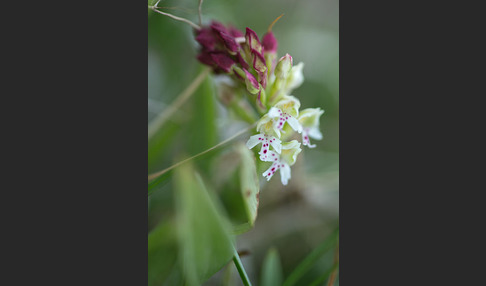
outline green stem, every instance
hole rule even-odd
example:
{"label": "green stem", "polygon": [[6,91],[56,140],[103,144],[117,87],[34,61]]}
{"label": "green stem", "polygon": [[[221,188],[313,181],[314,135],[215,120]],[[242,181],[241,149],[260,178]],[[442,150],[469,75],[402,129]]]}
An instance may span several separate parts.
{"label": "green stem", "polygon": [[235,249],[233,260],[240,276],[244,285],[247,286],[251,286],[251,283],[245,270],[238,254],[236,250]]}

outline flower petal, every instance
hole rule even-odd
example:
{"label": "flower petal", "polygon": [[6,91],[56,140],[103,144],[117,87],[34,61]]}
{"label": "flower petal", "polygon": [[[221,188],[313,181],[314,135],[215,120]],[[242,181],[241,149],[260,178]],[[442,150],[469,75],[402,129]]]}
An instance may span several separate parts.
{"label": "flower petal", "polygon": [[281,110],[275,107],[271,107],[268,113],[268,116],[273,119],[274,118],[280,117],[281,111]]}
{"label": "flower petal", "polygon": [[310,128],[308,133],[311,138],[313,138],[317,140],[321,140],[323,136],[322,135],[322,134],[318,128],[316,127],[314,128]]}
{"label": "flower petal", "polygon": [[282,164],[280,170],[281,181],[283,185],[287,185],[288,183],[288,181],[291,177],[291,171],[290,166],[286,164]]}
{"label": "flower petal", "polygon": [[302,145],[307,146],[310,148],[314,148],[316,147],[315,143],[313,146],[310,142],[310,141],[307,131],[303,131],[305,132],[302,132]]}
{"label": "flower petal", "polygon": [[297,88],[303,83],[304,79],[303,73],[302,71],[304,66],[304,62],[300,62],[300,63],[293,67],[287,83],[287,92],[289,93],[293,90]]}
{"label": "flower petal", "polygon": [[292,116],[288,116],[288,119],[286,119],[288,123],[296,132],[301,133],[302,131],[302,127],[298,120],[294,117]]}
{"label": "flower petal", "polygon": [[262,142],[263,135],[259,134],[258,134],[250,137],[246,144],[246,146],[250,149],[254,148],[257,145]]}
{"label": "flower petal", "polygon": [[271,178],[279,168],[279,166],[280,162],[278,160],[271,165],[262,175],[266,178],[268,182]]}
{"label": "flower petal", "polygon": [[277,138],[273,137],[271,137],[270,143],[272,147],[273,147],[276,152],[280,154],[281,153],[281,149],[282,145],[281,144],[281,140]]}

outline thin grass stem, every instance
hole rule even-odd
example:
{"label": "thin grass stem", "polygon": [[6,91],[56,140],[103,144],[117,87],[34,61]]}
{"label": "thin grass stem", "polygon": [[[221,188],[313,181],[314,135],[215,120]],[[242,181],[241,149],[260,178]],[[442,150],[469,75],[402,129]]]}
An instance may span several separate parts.
{"label": "thin grass stem", "polygon": [[202,26],[202,6],[203,0],[199,0],[198,14],[199,16],[199,25]]}
{"label": "thin grass stem", "polygon": [[150,140],[153,136],[161,127],[166,121],[169,118],[179,109],[181,105],[189,99],[192,94],[196,91],[199,86],[210,72],[210,68],[205,68],[190,84],[182,93],[178,95],[171,105],[168,107],[154,119],[150,122],[148,129],[148,139]]}
{"label": "thin grass stem", "polygon": [[185,163],[205,154],[227,143],[252,129],[257,124],[255,123],[245,129],[244,129],[232,136],[227,139],[208,149],[191,157],[186,159],[158,172],[152,174],[148,176],[148,180],[150,181],[177,167]]}
{"label": "thin grass stem", "polygon": [[[155,5],[153,6],[149,6],[147,7],[157,13],[164,15],[176,20],[181,21],[188,24],[197,30],[200,30],[201,28],[200,26],[187,19],[176,16],[169,13],[163,12],[156,9],[160,8]],[[158,2],[157,3],[158,5]]]}

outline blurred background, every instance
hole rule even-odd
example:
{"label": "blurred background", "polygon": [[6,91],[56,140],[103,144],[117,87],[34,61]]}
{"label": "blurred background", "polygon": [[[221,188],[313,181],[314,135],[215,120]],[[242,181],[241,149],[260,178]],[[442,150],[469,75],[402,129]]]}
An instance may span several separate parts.
{"label": "blurred background", "polygon": [[[286,14],[272,27],[278,42],[278,57],[288,53],[293,57],[294,65],[302,61],[305,65],[303,70],[305,82],[292,93],[301,100],[301,109],[319,107],[325,110],[319,124],[324,137],[322,141],[310,140],[317,145],[315,149],[304,148],[292,170],[292,177],[287,186],[282,186],[279,173],[268,182],[258,173],[261,183],[258,214],[254,227],[249,231],[236,237],[237,250],[247,252],[240,257],[254,285],[259,285],[264,258],[270,248],[275,247],[279,254],[284,278],[288,276],[297,265],[337,227],[339,215],[339,2],[335,0],[205,0],[202,8],[203,24],[213,19],[226,24],[231,24],[242,31],[249,27],[262,37],[271,22],[281,14]],[[218,89],[214,79],[210,77],[205,81],[194,95],[186,102],[177,111],[149,141],[148,168],[150,174],[172,165],[183,156],[190,156],[205,150],[244,128],[245,124],[241,122],[225,121],[227,114],[216,98]],[[197,76],[202,70],[202,66],[196,59],[198,48],[191,26],[149,11],[148,22],[148,124],[169,105]],[[165,221],[170,221],[174,213],[173,183],[169,180],[149,197],[149,232]],[[162,0],[158,6],[164,11],[198,23],[198,0]],[[328,251],[296,285],[307,285],[333,265],[334,251]],[[225,268],[211,278],[203,285],[220,285],[223,278],[231,285],[243,285],[235,270]],[[203,177],[211,177],[215,167],[215,156],[230,152],[231,144],[208,157],[198,161],[197,166]],[[231,200],[224,200],[224,193],[213,180],[208,182],[220,197],[226,212],[232,213]],[[244,135],[235,141],[246,142]],[[334,284],[339,285],[339,277]]]}

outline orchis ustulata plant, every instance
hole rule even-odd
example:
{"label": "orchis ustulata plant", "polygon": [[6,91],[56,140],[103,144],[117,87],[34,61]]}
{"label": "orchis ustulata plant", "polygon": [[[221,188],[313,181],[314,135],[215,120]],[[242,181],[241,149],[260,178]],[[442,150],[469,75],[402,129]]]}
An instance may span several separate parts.
{"label": "orchis ustulata plant", "polygon": [[[311,148],[317,146],[310,143],[309,137],[318,140],[322,139],[322,135],[319,129],[319,118],[325,112],[319,108],[310,108],[299,112],[300,104],[299,99],[291,95],[291,92],[302,84],[304,79],[302,71],[304,66],[302,62],[294,66],[292,57],[287,53],[278,60],[277,53],[278,43],[270,27],[260,40],[257,34],[250,28],[246,28],[245,34],[233,27],[214,21],[209,25],[201,27],[196,33],[195,39],[202,46],[197,57],[200,62],[211,67],[215,74],[230,76],[233,85],[227,86],[226,97],[222,102],[245,120],[252,123],[253,114],[259,114],[256,129],[257,133],[249,138],[246,145],[250,149],[260,144],[259,159],[263,162],[272,162],[272,165],[262,174],[268,181],[279,169],[282,184],[286,186],[291,176],[290,166],[295,164],[298,154],[302,151],[301,145]],[[243,98],[239,97],[241,93],[245,94],[253,108],[241,110]],[[302,144],[296,140],[285,142],[292,137],[293,133],[301,134]],[[251,116],[240,116],[246,113]],[[291,128],[284,128],[287,124]]]}
{"label": "orchis ustulata plant", "polygon": [[[162,149],[156,140],[164,134],[160,127],[172,117],[192,94],[198,94],[193,103],[198,113],[192,116],[196,126],[191,146],[198,147],[198,139],[207,137],[209,142],[216,141],[214,106],[214,98],[207,75],[212,73],[219,90],[217,97],[231,116],[235,116],[251,125],[216,144],[207,144],[210,148],[186,158],[170,166],[148,175],[148,196],[158,189],[162,189],[169,179],[173,182],[175,207],[168,212],[169,218],[163,220],[149,232],[149,285],[200,285],[233,260],[244,286],[252,285],[243,265],[235,240],[236,236],[253,228],[258,214],[261,181],[258,171],[268,182],[279,170],[281,183],[286,186],[291,178],[291,169],[305,145],[310,148],[316,147],[310,139],[319,140],[323,137],[319,129],[319,121],[324,111],[318,107],[301,110],[301,101],[292,94],[303,82],[303,62],[295,65],[290,54],[278,54],[278,43],[271,28],[280,17],[275,20],[261,38],[250,28],[241,31],[234,27],[213,21],[206,25],[202,24],[201,7],[203,0],[199,0],[199,24],[163,11],[158,5],[161,0],[152,0],[157,2],[148,8],[154,12],[188,24],[194,29],[194,38],[200,47],[196,58],[206,66],[199,74],[176,98],[170,105],[149,122],[148,137],[153,140],[153,149]],[[209,156],[199,166],[190,162],[250,131],[254,130],[244,142],[238,142],[229,150]],[[294,285],[307,268],[299,266],[279,285]],[[280,259],[275,251],[273,256],[267,256],[263,265],[271,265]],[[335,275],[338,263],[336,254],[333,269]],[[325,240],[322,245],[328,247],[333,240]],[[307,257],[301,265],[311,266]],[[313,284],[321,283],[325,276],[321,276]],[[337,230],[331,239],[337,240]],[[314,250],[309,257],[317,257]],[[270,273],[264,266],[262,273]],[[319,254],[324,249],[319,245]],[[224,209],[231,210],[226,215]],[[166,250],[174,248],[174,252]],[[275,272],[272,265],[270,271]]]}

